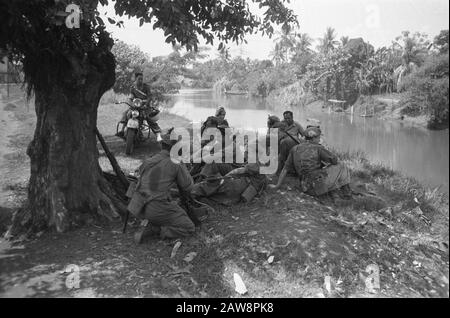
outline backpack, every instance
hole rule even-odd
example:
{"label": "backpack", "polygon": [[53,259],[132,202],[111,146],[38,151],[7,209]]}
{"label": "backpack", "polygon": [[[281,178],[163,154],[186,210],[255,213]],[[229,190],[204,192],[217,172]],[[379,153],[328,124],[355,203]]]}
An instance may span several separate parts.
{"label": "backpack", "polygon": [[300,161],[300,171],[298,171],[301,175],[305,175],[316,170],[320,167],[320,163],[318,150],[319,146],[314,144],[308,143],[303,143],[297,150],[298,156],[296,159]]}

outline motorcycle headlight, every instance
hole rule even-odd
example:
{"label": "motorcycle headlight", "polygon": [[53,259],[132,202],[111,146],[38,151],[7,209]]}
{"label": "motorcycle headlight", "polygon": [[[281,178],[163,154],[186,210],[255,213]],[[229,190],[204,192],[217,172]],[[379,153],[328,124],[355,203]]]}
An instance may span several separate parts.
{"label": "motorcycle headlight", "polygon": [[137,98],[133,100],[133,103],[135,107],[140,107],[142,103],[142,100]]}

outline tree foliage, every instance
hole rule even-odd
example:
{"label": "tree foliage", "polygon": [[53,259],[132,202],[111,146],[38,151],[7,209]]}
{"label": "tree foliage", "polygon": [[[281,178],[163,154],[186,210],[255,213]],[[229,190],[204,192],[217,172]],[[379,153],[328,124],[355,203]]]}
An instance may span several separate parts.
{"label": "tree foliage", "polygon": [[134,77],[135,72],[139,71],[142,72],[146,64],[148,64],[150,60],[150,57],[139,49],[139,47],[133,45],[129,45],[122,41],[116,41],[112,49],[116,62],[116,81],[113,88],[115,92],[122,93],[128,93],[133,83]]}
{"label": "tree foliage", "polygon": [[317,47],[319,51],[325,54],[327,54],[334,50],[339,44],[339,41],[335,40],[337,36],[334,29],[330,27],[328,27],[322,38],[319,39],[319,43],[318,47]]}
{"label": "tree foliage", "polygon": [[429,118],[429,127],[433,128],[448,127],[449,113],[449,56],[447,52],[443,54],[429,56],[421,67],[406,77],[404,84],[406,90],[406,94],[401,101],[404,106],[403,113],[414,116],[426,114]]}
{"label": "tree foliage", "polygon": [[439,34],[439,35],[436,36],[433,43],[434,43],[435,47],[438,49],[441,54],[448,53],[449,49],[449,30],[441,30]]}
{"label": "tree foliage", "polygon": [[[0,33],[0,49],[7,49],[11,56],[23,62],[25,77],[30,89],[47,90],[57,83],[66,84],[72,87],[82,80],[84,72],[74,55],[81,60],[98,58],[102,53],[107,52],[113,47],[113,42],[109,34],[105,29],[105,23],[98,9],[99,5],[108,5],[109,0],[78,0],[82,13],[80,29],[69,29],[63,24],[68,14],[64,11],[71,0],[0,1],[0,19],[2,26]],[[214,38],[220,42],[219,48],[230,42],[242,42],[246,33],[259,33],[273,35],[273,24],[282,24],[285,30],[297,22],[296,17],[284,4],[285,0],[252,0],[264,12],[262,18],[251,12],[247,1],[223,0],[178,1],[114,0],[114,7],[117,15],[138,18],[141,25],[145,23],[153,23],[153,28],[163,29],[167,43],[179,44],[190,50],[197,49],[201,37],[206,39],[207,44],[214,44]],[[108,22],[121,26],[123,22],[108,17]],[[67,76],[68,72],[75,76]]]}

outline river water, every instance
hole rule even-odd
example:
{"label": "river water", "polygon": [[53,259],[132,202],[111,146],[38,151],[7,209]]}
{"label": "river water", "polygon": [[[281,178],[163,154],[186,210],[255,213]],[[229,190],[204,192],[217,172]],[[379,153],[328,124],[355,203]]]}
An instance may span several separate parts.
{"label": "river water", "polygon": [[[319,120],[323,131],[326,144],[336,149],[344,151],[363,151],[369,160],[375,163],[379,163],[398,171],[407,176],[413,177],[429,186],[441,186],[444,191],[448,193],[449,189],[449,130],[433,131],[418,127],[413,127],[404,123],[352,116],[340,113],[316,112],[304,112],[294,110],[294,118],[305,127],[313,119]],[[178,95],[173,95],[168,111],[194,121],[199,122],[214,114],[215,110],[218,106],[224,106],[227,111],[227,120],[233,128],[266,130],[267,114],[273,114],[282,117],[283,110],[274,111],[264,99],[255,99],[244,96],[219,96],[208,90],[181,90]]]}

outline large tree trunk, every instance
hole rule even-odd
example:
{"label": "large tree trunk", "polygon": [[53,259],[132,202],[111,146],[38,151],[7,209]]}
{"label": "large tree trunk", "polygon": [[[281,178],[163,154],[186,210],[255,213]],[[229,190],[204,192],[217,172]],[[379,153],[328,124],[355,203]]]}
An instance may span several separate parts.
{"label": "large tree trunk", "polygon": [[111,219],[119,216],[117,207],[121,208],[120,201],[104,177],[98,162],[99,155],[96,138],[97,110],[99,101],[102,95],[114,82],[114,63],[110,55],[102,55],[108,61],[79,59],[73,58],[72,63],[73,69],[67,73],[78,86],[68,87],[67,83],[59,83],[48,92],[35,91],[35,105],[37,121],[34,137],[27,152],[31,160],[31,174],[28,191],[28,205],[17,213],[13,224],[13,232],[38,231],[50,228],[62,232],[93,219]]}

